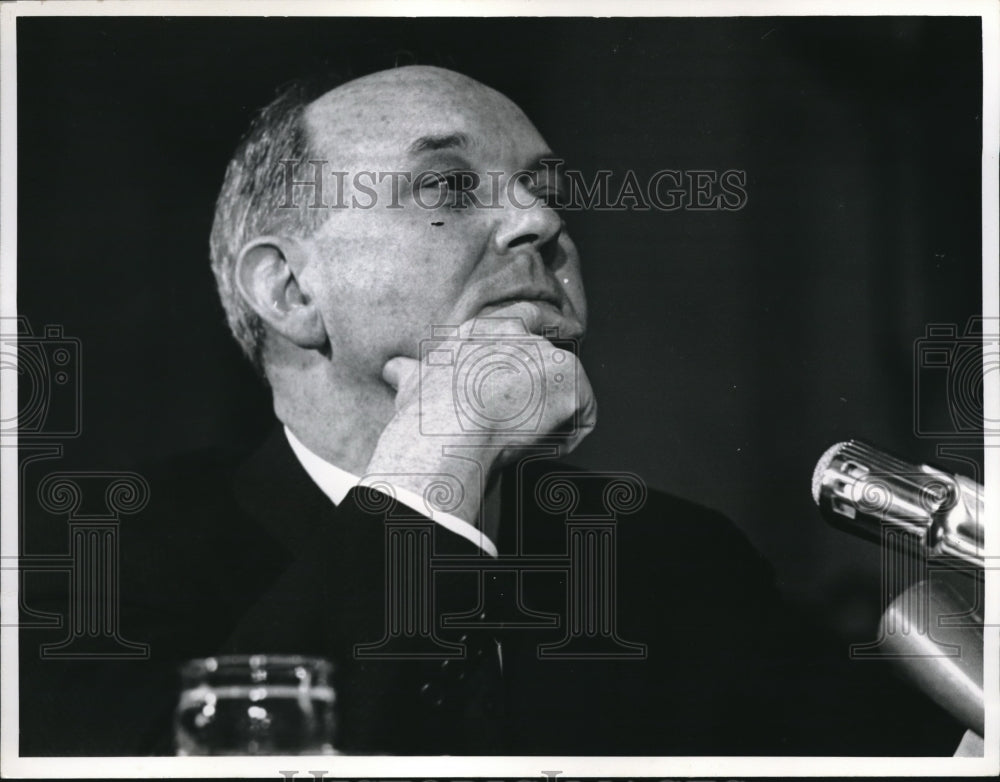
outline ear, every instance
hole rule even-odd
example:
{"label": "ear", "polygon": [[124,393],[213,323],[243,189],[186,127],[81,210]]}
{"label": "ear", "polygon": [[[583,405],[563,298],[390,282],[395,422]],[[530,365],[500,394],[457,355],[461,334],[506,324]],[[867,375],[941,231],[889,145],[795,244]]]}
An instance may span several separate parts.
{"label": "ear", "polygon": [[308,260],[306,251],[301,244],[287,237],[265,236],[250,241],[241,251],[236,264],[235,282],[241,295],[248,304],[270,327],[296,345],[308,349],[321,349],[327,344],[327,336],[320,313],[308,291],[301,286],[299,277]]}

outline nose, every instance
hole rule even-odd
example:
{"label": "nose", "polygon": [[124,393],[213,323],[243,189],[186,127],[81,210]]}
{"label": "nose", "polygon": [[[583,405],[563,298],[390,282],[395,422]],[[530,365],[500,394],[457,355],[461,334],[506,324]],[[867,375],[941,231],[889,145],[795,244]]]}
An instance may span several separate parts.
{"label": "nose", "polygon": [[498,252],[503,253],[524,246],[533,246],[543,255],[546,248],[552,246],[562,231],[563,223],[558,213],[530,191],[523,178],[508,180],[507,193],[501,218],[495,232],[494,239]]}

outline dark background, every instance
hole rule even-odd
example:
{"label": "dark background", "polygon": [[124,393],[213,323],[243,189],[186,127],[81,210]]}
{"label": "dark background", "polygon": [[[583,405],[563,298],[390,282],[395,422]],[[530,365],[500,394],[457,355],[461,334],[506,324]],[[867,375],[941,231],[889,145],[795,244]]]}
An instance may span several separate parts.
{"label": "dark background", "polygon": [[572,459],[591,468],[633,470],[652,486],[694,499],[729,514],[774,564],[786,596],[816,611],[847,640],[872,640],[880,608],[879,547],[826,526],[808,496],[812,466],[831,442],[859,436],[898,454],[971,473],[972,466],[936,456],[936,447],[955,438],[916,436],[913,390],[934,394],[937,415],[945,409],[947,373],[915,370],[914,349],[929,323],[964,324],[981,310],[980,246],[981,34],[977,18],[509,19],[18,19],[18,301],[37,333],[48,323],[81,340],[82,434],[65,445],[66,469],[117,469],[204,445],[253,443],[270,426],[269,400],[227,333],[208,263],[207,239],[222,172],[250,117],[288,78],[349,64],[356,73],[416,61],[456,68],[504,92],[521,105],[556,151],[584,172],[636,170],[641,181],[659,169],[746,170],[748,202],[742,211],[606,212],[568,214],[569,227],[582,252],[592,315],[584,361],[600,402],[600,426]]}

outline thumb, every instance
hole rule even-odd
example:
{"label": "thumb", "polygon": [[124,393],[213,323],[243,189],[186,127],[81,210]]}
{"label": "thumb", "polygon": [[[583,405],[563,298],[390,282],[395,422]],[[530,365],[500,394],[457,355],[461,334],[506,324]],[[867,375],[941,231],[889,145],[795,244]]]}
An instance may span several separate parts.
{"label": "thumb", "polygon": [[384,366],[382,370],[382,376],[385,381],[394,388],[398,390],[402,382],[418,368],[418,362],[414,359],[402,356],[398,356],[389,360]]}

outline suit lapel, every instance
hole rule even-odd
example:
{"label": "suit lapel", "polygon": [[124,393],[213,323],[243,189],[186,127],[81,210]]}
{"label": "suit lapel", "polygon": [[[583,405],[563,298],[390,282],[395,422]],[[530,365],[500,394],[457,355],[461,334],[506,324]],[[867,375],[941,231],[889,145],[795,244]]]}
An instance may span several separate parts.
{"label": "suit lapel", "polygon": [[321,525],[335,523],[336,507],[307,474],[293,452],[281,427],[275,426],[265,441],[237,470],[233,482],[234,493],[237,501],[244,511],[266,529],[270,536],[282,543],[289,552],[299,557],[308,550],[309,543]]}

